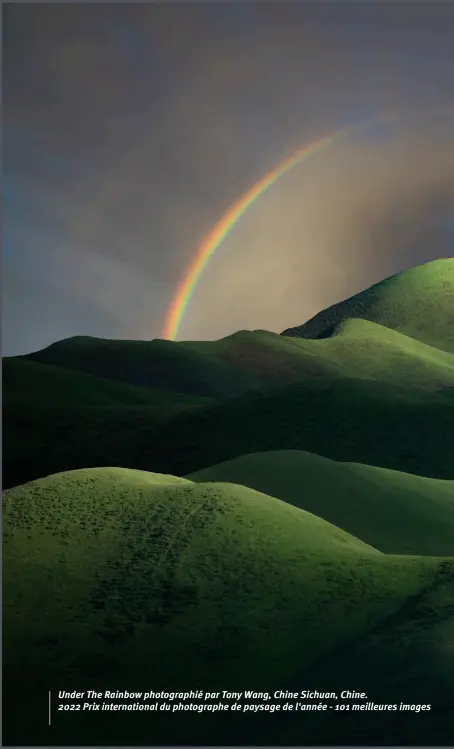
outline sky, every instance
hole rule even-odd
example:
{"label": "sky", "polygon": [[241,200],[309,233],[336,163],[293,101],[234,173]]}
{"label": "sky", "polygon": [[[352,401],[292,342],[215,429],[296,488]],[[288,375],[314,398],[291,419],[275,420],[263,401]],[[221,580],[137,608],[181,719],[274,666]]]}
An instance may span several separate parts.
{"label": "sky", "polygon": [[397,1],[342,2],[232,2],[3,4],[3,191],[3,355],[24,354],[74,335],[137,339],[162,337],[168,307],[206,235],[238,197],[295,150],[338,129],[391,113],[400,115],[391,124],[358,130],[304,161],[277,181],[232,228],[201,278],[180,328],[178,339],[216,339],[242,329],[282,330],[302,323],[322,309],[408,267],[440,257],[454,257],[454,3]]}

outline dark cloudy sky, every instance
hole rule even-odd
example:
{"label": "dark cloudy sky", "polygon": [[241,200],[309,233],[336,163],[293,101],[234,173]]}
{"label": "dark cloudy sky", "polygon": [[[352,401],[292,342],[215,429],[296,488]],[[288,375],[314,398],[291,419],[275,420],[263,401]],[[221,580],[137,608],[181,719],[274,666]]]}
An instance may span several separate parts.
{"label": "dark cloudy sky", "polygon": [[454,3],[448,2],[231,2],[128,4],[3,4],[3,354],[26,353],[72,335],[138,338],[160,337],[168,304],[204,236],[238,196],[291,151],[329,132],[392,111],[405,116],[388,129],[376,127],[345,139],[305,161],[280,180],[249,211],[222,244],[200,283],[181,328],[181,338],[218,338],[240,328],[264,328],[277,331],[303,322],[322,308],[396,271],[440,256],[454,256],[454,117],[448,113],[454,110]]}

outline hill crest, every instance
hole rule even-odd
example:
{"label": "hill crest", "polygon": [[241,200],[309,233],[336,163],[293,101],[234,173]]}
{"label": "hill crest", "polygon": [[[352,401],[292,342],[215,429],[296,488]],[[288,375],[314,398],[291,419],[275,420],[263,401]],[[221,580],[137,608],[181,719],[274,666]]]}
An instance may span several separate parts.
{"label": "hill crest", "polygon": [[286,329],[281,334],[282,336],[315,339],[329,338],[335,335],[340,325],[349,318],[358,318],[377,323],[445,351],[454,352],[454,258],[442,258],[409,269],[389,277],[350,297],[321,311],[304,324]]}

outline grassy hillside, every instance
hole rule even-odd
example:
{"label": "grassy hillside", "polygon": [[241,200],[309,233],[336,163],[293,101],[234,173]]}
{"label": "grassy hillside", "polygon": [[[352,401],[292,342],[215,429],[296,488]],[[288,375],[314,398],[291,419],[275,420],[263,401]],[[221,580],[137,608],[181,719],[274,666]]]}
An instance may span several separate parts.
{"label": "grassy hillside", "polygon": [[[247,453],[266,450],[301,449],[341,460],[356,461],[442,478],[453,478],[450,456],[454,448],[453,410],[454,356],[369,321],[353,319],[344,322],[335,338],[316,340],[289,338],[261,331],[239,333],[219,341],[168,345],[177,353],[182,345],[190,347],[195,361],[199,356],[199,392],[228,391],[228,370],[235,373],[229,396],[212,398],[119,383],[116,379],[110,380],[65,369],[60,362],[68,363],[62,352],[76,365],[97,368],[101,361],[105,370],[121,362],[142,378],[141,355],[146,363],[145,372],[154,373],[148,355],[154,343],[84,340],[85,354],[78,360],[79,343],[66,340],[36,355],[52,354],[57,364],[51,365],[20,357],[4,360],[4,485],[8,487],[58,471],[101,465],[113,465],[183,474]],[[178,354],[180,386],[189,392],[191,378]],[[205,404],[203,409],[179,415],[188,406]],[[224,386],[212,374],[221,371],[225,374]],[[103,346],[114,353],[102,359]],[[165,357],[155,371],[164,372]],[[216,363],[205,370],[202,361]],[[92,345],[94,357],[87,355]]]}
{"label": "grassy hillside", "polygon": [[276,720],[276,715],[261,717],[247,727],[252,732],[257,743],[268,745],[337,745],[348,742],[352,746],[370,745],[385,746],[397,743],[402,746],[419,746],[429,743],[436,746],[446,746],[452,742],[452,701],[454,694],[454,650],[452,646],[452,633],[454,629],[454,578],[447,566],[445,576],[441,575],[438,582],[410,600],[395,614],[382,621],[363,637],[332,652],[301,671],[284,686],[291,691],[298,691],[301,687],[319,689],[340,693],[347,685],[361,685],[367,696],[367,701],[382,705],[430,705],[430,711],[410,712],[376,710],[340,712],[328,711],[322,714],[305,713],[303,722],[298,714]]}
{"label": "grassy hillside", "polygon": [[343,378],[325,379],[219,401],[199,407],[182,409],[180,405],[155,407],[133,406],[112,408],[49,407],[26,403],[5,404],[3,412],[3,479],[5,488],[56,472],[78,468],[111,465],[183,475],[246,454],[271,450],[304,450],[337,460],[359,462],[437,478],[452,479],[454,475],[452,456],[454,452],[454,399],[428,391],[413,393],[387,387],[379,383]]}
{"label": "grassy hillside", "polygon": [[384,552],[397,554],[454,555],[454,481],[442,481],[360,464],[338,462],[300,451],[277,451],[242,456],[189,475],[189,479],[199,482],[229,482],[246,486],[275,497],[319,516]]}
{"label": "grassy hillside", "polygon": [[197,405],[207,402],[207,398],[137,386],[128,385],[104,378],[97,377],[51,365],[48,365],[18,357],[7,357],[2,360],[3,399],[11,402],[26,403],[32,402],[49,406],[61,405],[66,406],[95,406],[97,407],[134,405]]}
{"label": "grassy hillside", "polygon": [[[243,331],[214,342],[123,341],[73,337],[37,353],[3,360],[3,487],[15,487],[3,492],[4,744],[96,744],[445,745],[451,741],[454,694],[454,370],[454,260],[442,260],[403,273],[317,315],[313,320],[280,336],[264,331]],[[338,712],[295,714],[100,713],[54,714],[51,729],[47,726],[48,692],[62,690],[303,690],[367,692],[369,702],[432,704],[428,713]]]}
{"label": "grassy hillside", "polygon": [[363,379],[373,379],[380,382],[403,386],[407,388],[428,387],[439,389],[454,386],[454,354],[446,352],[378,324],[362,319],[347,319],[339,325],[335,336],[321,340],[290,339],[303,347],[304,352],[335,365],[340,365],[344,374]]}
{"label": "grassy hillside", "polygon": [[43,350],[27,356],[28,360],[55,365],[123,383],[154,388],[200,396],[217,397],[233,395],[256,386],[256,381],[240,370],[230,366],[210,355],[209,350],[205,351],[192,348],[190,344],[177,344],[166,340],[140,341],[112,340],[87,337],[76,337],[55,343]]}
{"label": "grassy hillside", "polygon": [[[247,453],[285,449],[304,450],[338,460],[359,462],[440,478],[453,478],[454,424],[454,350],[450,350],[453,259],[430,263],[389,279],[317,316],[314,320],[284,336],[262,331],[241,331],[218,341],[191,342],[147,341],[119,341],[80,337],[62,341],[32,355],[4,360],[4,485],[8,487],[59,471],[101,465],[113,465],[182,475]],[[188,411],[185,406],[204,406]]]}
{"label": "grassy hillside", "polygon": [[337,379],[330,381],[317,381],[216,403],[179,414],[162,428],[150,459],[150,469],[184,475],[240,455],[271,450],[294,449],[316,453],[336,460],[358,462],[400,470],[430,477],[453,479],[454,475],[452,456],[454,452],[454,399],[435,394],[416,395],[369,381]]}
{"label": "grassy hillside", "polygon": [[256,378],[258,384],[278,386],[324,378],[341,378],[350,377],[374,380],[392,385],[414,388],[427,387],[438,389],[454,386],[454,353],[443,351],[386,327],[366,320],[352,318],[344,321],[339,327],[335,337],[317,340],[281,336],[265,331],[241,331],[218,341],[183,344],[237,367]]}
{"label": "grassy hillside", "polygon": [[[51,733],[42,717],[49,689],[97,688],[164,689],[275,689],[323,660],[328,663],[338,650],[360,644],[379,627],[386,630],[432,590],[438,606],[437,586],[454,578],[454,560],[386,555],[320,518],[277,499],[240,486],[225,483],[199,484],[178,478],[106,467],[57,475],[6,491],[3,496],[4,548],[4,646],[5,743],[67,743],[69,723],[56,713]],[[70,724],[73,743],[151,743],[167,743],[223,743],[240,730],[246,744],[253,722],[244,725],[230,714],[217,720],[160,717],[150,723],[150,714],[81,714]],[[22,704],[30,705],[24,722]],[[360,689],[359,679],[349,678]],[[391,741],[399,742],[398,731]]]}
{"label": "grassy hillside", "polygon": [[348,318],[366,319],[395,330],[445,351],[454,352],[454,258],[444,258],[427,263],[386,279],[368,289],[324,310],[302,325],[285,330],[282,335],[316,339],[327,338],[335,334],[339,325]]}
{"label": "grassy hillside", "polygon": [[123,383],[210,397],[232,397],[247,391],[321,378],[352,376],[393,384],[407,384],[410,373],[412,388],[423,386],[438,388],[454,385],[454,353],[443,351],[385,327],[365,320],[347,319],[338,327],[336,336],[320,340],[281,336],[264,331],[241,331],[218,341],[192,342],[149,341],[113,341],[90,338],[67,339],[26,357],[18,357],[9,361],[19,362],[30,361],[50,364]]}

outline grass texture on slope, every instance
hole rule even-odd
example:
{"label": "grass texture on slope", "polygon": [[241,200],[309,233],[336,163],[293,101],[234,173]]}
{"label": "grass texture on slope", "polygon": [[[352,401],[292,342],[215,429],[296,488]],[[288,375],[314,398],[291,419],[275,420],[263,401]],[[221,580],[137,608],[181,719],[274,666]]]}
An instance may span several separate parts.
{"label": "grass texture on slope", "polygon": [[[365,692],[366,700],[351,700],[361,709],[338,712],[332,709],[318,714],[311,712],[304,715],[292,714],[285,720],[279,720],[279,715],[261,715],[254,724],[247,726],[257,745],[378,746],[444,746],[452,744],[452,705],[454,697],[454,559],[450,559],[435,584],[416,596],[410,598],[399,611],[383,620],[363,637],[335,650],[302,671],[285,685],[288,690],[298,692],[301,688],[316,689],[340,694],[347,686]],[[382,708],[370,710],[371,702]],[[401,704],[406,705],[406,710],[400,711]],[[383,708],[392,705],[393,710]]]}
{"label": "grass texture on slope", "polygon": [[454,481],[443,481],[361,464],[337,462],[308,452],[287,450],[245,455],[186,476],[196,482],[229,482],[246,486],[275,497],[319,516],[386,553],[454,556]]}
{"label": "grass texture on slope", "polygon": [[292,339],[295,343],[303,344],[305,353],[310,353],[342,367],[343,372],[354,377],[370,379],[410,388],[421,386],[440,388],[454,385],[454,354],[440,350],[401,333],[369,321],[360,319],[348,319],[340,325],[335,335],[330,338],[318,340]]}
{"label": "grass texture on slope", "polygon": [[306,338],[288,337],[265,331],[241,331],[218,341],[183,343],[193,349],[239,368],[253,376],[262,384],[284,384],[323,377],[351,377],[374,380],[408,388],[431,387],[435,389],[454,385],[454,354],[434,347],[384,326],[367,320],[351,318],[344,320],[332,337],[316,340]]}
{"label": "grass texture on slope", "polygon": [[[127,684],[136,689],[265,689],[283,682],[331,650],[362,635],[436,580],[442,562],[435,558],[388,556],[321,519],[279,500],[243,487],[224,483],[200,485],[187,480],[115,468],[67,472],[6,491],[3,496],[4,691],[8,699],[4,737],[6,743],[47,743],[50,736],[39,705],[49,689],[124,688]],[[121,738],[119,725],[109,712],[105,721],[98,716],[90,726],[82,715],[71,726],[75,743],[108,743]],[[142,724],[135,713],[126,731],[131,743],[150,742],[150,717]],[[58,720],[52,728],[52,743],[68,739],[59,734]],[[26,699],[32,707],[23,721],[22,705]],[[197,719],[198,731],[205,730],[206,723]],[[153,740],[161,743],[164,736],[154,733]]]}
{"label": "grass texture on slope", "polygon": [[440,349],[454,353],[454,258],[443,258],[426,263],[390,277],[351,297],[324,310],[302,325],[285,330],[281,335],[308,338],[327,338],[334,334],[341,323],[349,318],[361,318],[375,322]]}

